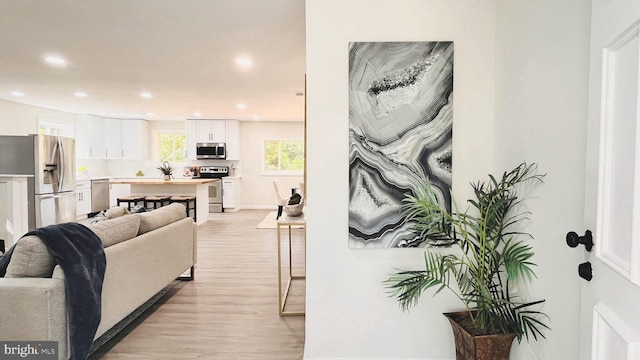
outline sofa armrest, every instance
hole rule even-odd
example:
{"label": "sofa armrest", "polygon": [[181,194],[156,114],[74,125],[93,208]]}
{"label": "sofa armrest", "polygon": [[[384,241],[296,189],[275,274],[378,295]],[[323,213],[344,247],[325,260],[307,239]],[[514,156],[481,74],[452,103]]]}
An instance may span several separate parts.
{"label": "sofa armrest", "polygon": [[198,227],[196,222],[194,220],[193,227],[193,261],[194,267],[197,262],[197,242],[198,244],[197,237],[197,233]]}
{"label": "sofa armrest", "polygon": [[60,279],[44,278],[0,278],[0,340],[7,341],[58,341],[59,351],[61,358],[66,358],[67,350],[67,319],[65,287],[64,281]]}

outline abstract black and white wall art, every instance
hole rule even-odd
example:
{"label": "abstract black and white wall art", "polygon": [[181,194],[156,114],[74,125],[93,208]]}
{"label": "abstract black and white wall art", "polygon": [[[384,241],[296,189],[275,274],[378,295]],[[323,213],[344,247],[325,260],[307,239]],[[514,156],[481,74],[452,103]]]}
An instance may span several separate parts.
{"label": "abstract black and white wall art", "polygon": [[350,190],[349,213],[349,246],[353,248],[374,247],[381,248],[420,247],[426,245],[414,236],[402,222],[400,209],[405,193],[424,183],[426,177],[435,186],[438,199],[450,209],[451,203],[450,197],[452,160],[453,90],[453,62],[454,42],[354,42],[349,45],[349,182]]}

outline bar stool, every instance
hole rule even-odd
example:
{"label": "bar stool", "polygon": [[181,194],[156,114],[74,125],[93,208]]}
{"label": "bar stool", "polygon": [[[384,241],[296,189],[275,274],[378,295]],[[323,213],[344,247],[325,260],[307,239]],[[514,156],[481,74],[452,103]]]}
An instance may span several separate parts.
{"label": "bar stool", "polygon": [[[147,210],[157,209],[157,208],[170,204],[170,196],[167,196],[162,195],[158,196],[145,196],[144,201],[144,205]],[[151,208],[150,205],[154,205]]]}
{"label": "bar stool", "polygon": [[117,199],[117,206],[120,206],[120,203],[127,203],[127,208],[129,211],[133,208],[131,207],[138,205],[139,202],[142,202],[144,205],[144,201],[145,197],[144,196],[136,195],[131,195],[133,196],[129,196],[119,197]]}
{"label": "bar stool", "polygon": [[[189,214],[190,210],[193,210],[193,217],[194,221],[197,221],[197,216],[196,197],[194,196],[171,196],[170,201],[172,203],[181,203],[185,205],[187,217],[191,216]],[[193,205],[192,207],[190,206]]]}

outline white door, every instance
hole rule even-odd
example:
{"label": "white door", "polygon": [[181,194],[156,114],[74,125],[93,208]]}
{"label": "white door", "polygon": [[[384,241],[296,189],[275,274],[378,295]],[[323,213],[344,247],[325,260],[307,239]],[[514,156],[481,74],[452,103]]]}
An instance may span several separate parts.
{"label": "white door", "polygon": [[640,128],[639,117],[640,1],[634,0],[593,0],[592,7],[589,104],[585,218],[586,228],[593,231],[594,249],[588,253],[581,244],[578,249],[585,254],[584,263],[589,262],[593,269],[593,278],[591,282],[583,281],[581,312],[581,342],[580,359],[606,360],[619,359],[623,360],[640,359]]}

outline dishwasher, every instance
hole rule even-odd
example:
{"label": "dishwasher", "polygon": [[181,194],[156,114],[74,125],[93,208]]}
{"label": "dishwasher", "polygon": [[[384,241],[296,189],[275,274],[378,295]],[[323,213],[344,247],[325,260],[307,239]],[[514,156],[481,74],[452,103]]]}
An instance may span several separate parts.
{"label": "dishwasher", "polygon": [[91,180],[91,212],[96,213],[109,208],[109,179],[102,179],[98,180]]}

